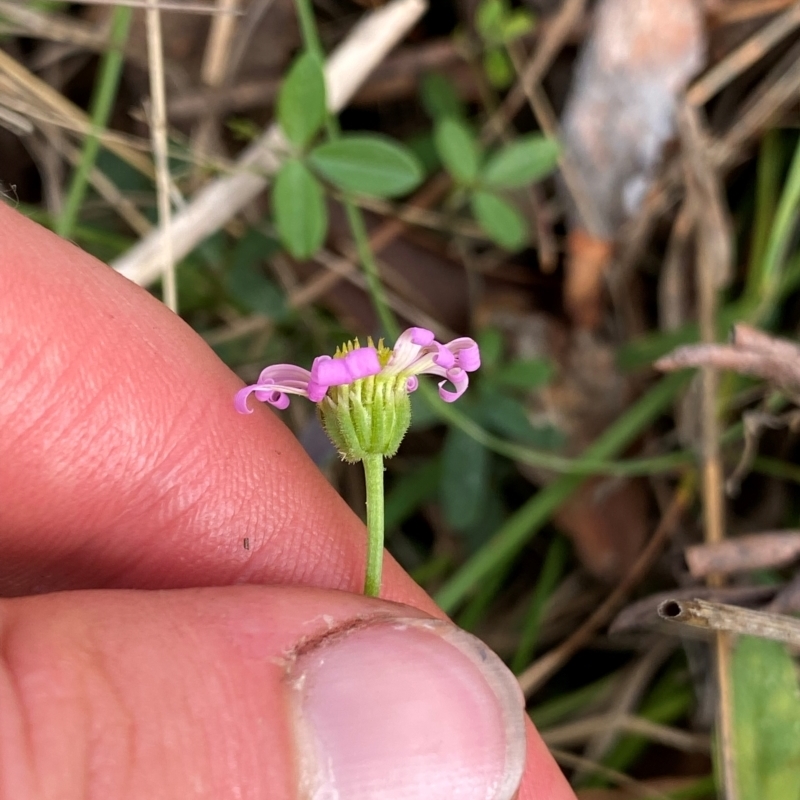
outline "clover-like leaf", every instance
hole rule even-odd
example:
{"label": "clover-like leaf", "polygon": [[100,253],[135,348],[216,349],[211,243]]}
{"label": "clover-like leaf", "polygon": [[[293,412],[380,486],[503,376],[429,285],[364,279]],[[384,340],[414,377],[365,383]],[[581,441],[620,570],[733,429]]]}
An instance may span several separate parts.
{"label": "clover-like leaf", "polygon": [[394,197],[406,194],[417,186],[423,178],[423,169],[418,159],[408,149],[387,137],[374,134],[353,134],[322,144],[313,149],[309,155],[309,161],[315,170],[334,185],[343,190],[378,197]]}
{"label": "clover-like leaf", "polygon": [[544,178],[556,168],[559,151],[558,143],[554,140],[538,134],[531,134],[520,138],[500,150],[489,159],[481,175],[481,182],[490,188],[510,189],[524,186]]}
{"label": "clover-like leaf", "polygon": [[491,239],[507,250],[514,251],[523,247],[527,240],[527,228],[525,222],[515,207],[492,192],[478,191],[471,197],[471,209],[479,224]]}
{"label": "clover-like leaf", "polygon": [[327,215],[323,187],[300,160],[292,158],[287,160],[282,166],[276,176],[272,194],[272,200],[275,224],[281,242],[292,256],[299,259],[309,258],[318,250],[324,240],[327,229]]}
{"label": "clover-like leaf", "polygon": [[278,121],[287,139],[298,148],[304,148],[319,131],[324,121],[326,113],[326,97],[324,75],[319,58],[309,53],[303,53],[292,65],[282,85],[277,99],[276,112]]}
{"label": "clover-like leaf", "polygon": [[465,123],[452,117],[445,117],[436,124],[434,135],[434,139],[437,151],[445,167],[455,180],[467,184],[473,183],[477,177],[480,164],[480,149],[474,136]]}

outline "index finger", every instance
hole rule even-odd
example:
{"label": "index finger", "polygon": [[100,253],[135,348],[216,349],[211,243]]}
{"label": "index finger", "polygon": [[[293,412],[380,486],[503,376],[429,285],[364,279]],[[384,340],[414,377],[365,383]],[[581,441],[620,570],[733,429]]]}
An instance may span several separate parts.
{"label": "index finger", "polygon": [[[241,382],[185,323],[157,300],[81,250],[0,204],[0,241],[4,242],[0,277],[0,543],[0,593],[10,595],[66,588],[129,587],[147,588],[256,583],[292,583],[359,591],[363,580],[365,535],[362,523],[336,494],[277,416],[261,406],[251,418],[236,414],[232,400]],[[432,610],[433,604],[391,560],[386,565],[384,596]]]}
{"label": "index finger", "polygon": [[[366,539],[363,525],[322,476],[278,417],[260,405],[251,418],[236,414],[231,398],[242,383],[191,329],[155,299],[96,260],[0,203],[0,453],[0,595],[17,595],[62,589],[114,587],[171,588],[249,583],[288,583],[361,592]],[[518,797],[575,798],[535,729],[527,724],[527,768]],[[390,557],[386,559],[382,596],[442,616],[432,601]]]}

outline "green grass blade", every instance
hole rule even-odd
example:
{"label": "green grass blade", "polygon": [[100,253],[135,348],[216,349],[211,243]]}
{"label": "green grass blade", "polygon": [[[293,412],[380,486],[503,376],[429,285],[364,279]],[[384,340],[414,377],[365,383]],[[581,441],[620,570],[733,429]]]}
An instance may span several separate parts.
{"label": "green grass blade", "polygon": [[124,59],[124,46],[127,40],[133,9],[125,6],[116,6],[112,12],[111,29],[109,45],[101,61],[90,112],[92,129],[86,136],[78,165],[73,173],[62,211],[56,222],[55,230],[61,237],[71,238],[85,196],[90,175],[96,161],[100,145],[98,133],[106,128],[117,92]]}
{"label": "green grass blade", "polygon": [[[540,491],[512,515],[508,520],[443,586],[435,596],[435,600],[446,613],[452,614],[478,584],[507,559],[513,557],[537,532],[586,479],[585,475],[565,474]],[[588,462],[614,457],[636,438],[646,426],[667,408],[689,377],[684,373],[673,373],[660,381],[642,397],[618,420],[609,427],[586,451],[583,458]]]}

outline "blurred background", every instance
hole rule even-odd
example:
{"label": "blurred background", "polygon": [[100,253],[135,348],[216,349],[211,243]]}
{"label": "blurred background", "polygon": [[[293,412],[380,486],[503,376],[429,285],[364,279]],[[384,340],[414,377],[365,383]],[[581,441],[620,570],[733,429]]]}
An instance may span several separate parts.
{"label": "blurred background", "polygon": [[[430,327],[442,342],[466,334],[480,342],[483,364],[462,400],[446,408],[426,391],[415,392],[412,429],[386,472],[387,547],[457,622],[486,640],[520,676],[531,715],[584,800],[660,797],[800,799],[800,702],[793,650],[763,639],[689,638],[656,614],[664,598],[702,599],[787,617],[800,611],[800,519],[796,381],[770,368],[800,355],[768,338],[761,368],[742,368],[734,343],[683,362],[704,369],[663,373],[652,364],[682,344],[721,342],[736,322],[794,341],[800,321],[800,251],[796,221],[800,190],[800,3],[785,0],[351,0],[166,0],[126,4],[0,0],[0,191],[5,201],[163,297],[247,383],[271,362],[305,365],[354,336],[393,337],[394,325]],[[365,499],[362,470],[339,461],[310,404],[297,401],[280,414],[330,481],[362,517]],[[327,72],[327,117],[306,16],[325,53],[341,60]]]}

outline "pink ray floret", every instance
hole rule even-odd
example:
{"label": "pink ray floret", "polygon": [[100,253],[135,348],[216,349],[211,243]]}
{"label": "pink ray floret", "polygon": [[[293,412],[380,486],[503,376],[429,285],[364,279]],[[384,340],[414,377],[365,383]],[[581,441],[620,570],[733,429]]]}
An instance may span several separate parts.
{"label": "pink ray floret", "polygon": [[[257,382],[240,390],[235,396],[235,408],[241,413],[252,413],[246,401],[252,393],[257,400],[268,403],[280,409],[288,407],[290,394],[305,396],[317,404],[325,397],[330,387],[347,385],[370,376],[405,376],[407,392],[413,392],[419,387],[418,375],[429,374],[445,378],[439,384],[439,396],[447,402],[453,402],[465,392],[469,383],[468,374],[480,368],[480,352],[475,341],[467,337],[457,338],[446,344],[436,341],[433,331],[413,326],[401,334],[385,366],[381,367],[379,355],[374,347],[355,348],[337,359],[324,355],[315,358],[310,371],[294,365],[284,364],[272,365],[262,371]],[[456,391],[444,388],[449,381]]]}
{"label": "pink ray floret", "polygon": [[[468,373],[476,371],[480,366],[480,355],[478,345],[473,339],[466,337],[458,338],[446,344],[437,341],[432,331],[422,328],[410,328],[400,335],[387,365],[381,372],[385,375],[393,375],[404,374],[408,376],[407,388],[410,393],[418,388],[418,374],[430,374],[446,378],[438,384],[440,397],[447,402],[452,402],[459,398],[466,390],[469,382]],[[444,388],[448,381],[455,387],[455,392]]]}

